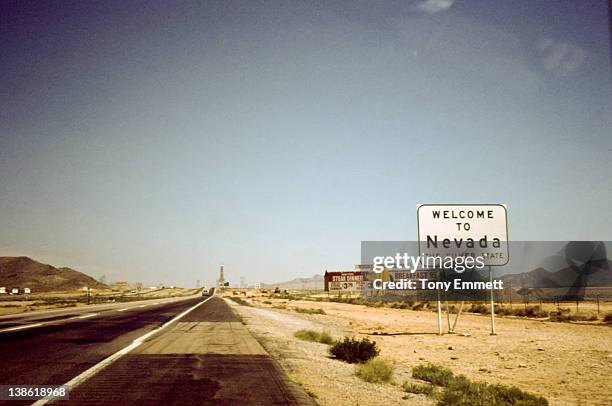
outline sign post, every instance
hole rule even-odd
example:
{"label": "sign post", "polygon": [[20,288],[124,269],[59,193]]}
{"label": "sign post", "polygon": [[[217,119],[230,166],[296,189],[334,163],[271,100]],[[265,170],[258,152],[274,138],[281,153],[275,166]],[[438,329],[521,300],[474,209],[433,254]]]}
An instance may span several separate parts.
{"label": "sign post", "polygon": [[[491,316],[491,335],[496,335],[495,326],[495,318],[494,301],[494,297],[493,288],[491,288],[490,295]],[[489,265],[489,273],[491,286],[493,282],[492,273],[491,267]]]}
{"label": "sign post", "polygon": [[455,332],[455,328],[460,314],[461,314],[464,305],[464,301],[461,301],[461,303],[458,311],[455,318],[451,331],[453,333]]}
{"label": "sign post", "polygon": [[442,330],[442,310],[440,296],[440,290],[438,289],[437,311],[438,327],[438,335],[443,335]]}

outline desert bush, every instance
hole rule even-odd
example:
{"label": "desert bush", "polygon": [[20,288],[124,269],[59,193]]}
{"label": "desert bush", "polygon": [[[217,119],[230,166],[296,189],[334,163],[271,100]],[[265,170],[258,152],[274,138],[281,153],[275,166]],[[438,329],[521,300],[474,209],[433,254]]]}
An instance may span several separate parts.
{"label": "desert bush", "polygon": [[319,333],[315,331],[311,330],[306,330],[302,329],[295,332],[294,333],[295,337],[305,341],[310,341],[317,342],[318,340]]}
{"label": "desert bush", "polygon": [[382,383],[389,382],[393,375],[393,367],[385,361],[379,358],[373,358],[362,364],[357,364],[355,373],[358,377],[367,382],[376,383]]}
{"label": "desert bush", "polygon": [[238,304],[245,306],[252,306],[248,302],[239,297],[230,297],[228,298]]}
{"label": "desert bush", "polygon": [[286,309],[286,305],[282,304],[278,305],[273,305],[272,307],[275,309],[282,309],[282,310]]}
{"label": "desert bush", "polygon": [[413,378],[418,379],[429,382],[435,385],[441,386],[445,386],[449,385],[453,377],[452,371],[446,368],[437,365],[431,364],[421,364],[413,368],[412,374]]}
{"label": "desert bush", "polygon": [[481,303],[473,303],[469,309],[468,308],[468,312],[484,314],[489,314],[490,312],[489,307]]}
{"label": "desert bush", "polygon": [[271,302],[272,301],[266,300],[262,302],[265,304],[271,305],[273,303]]}
{"label": "desert bush", "polygon": [[569,315],[562,312],[560,312],[554,311],[556,312],[551,312],[549,316],[550,321],[559,322],[565,322],[570,320]]}
{"label": "desert bush", "polygon": [[308,309],[296,308],[294,309],[297,313],[310,314],[326,314],[324,310],[322,309],[311,309],[313,308]]}
{"label": "desert bush", "polygon": [[411,307],[411,305],[407,303],[401,303],[399,306],[400,309],[410,309]]}
{"label": "desert bush", "polygon": [[412,310],[417,311],[421,310],[425,307],[425,303],[421,302],[417,302],[419,303],[415,303],[412,307]]}
{"label": "desert bush", "polygon": [[354,338],[345,337],[343,341],[337,341],[329,349],[330,354],[336,358],[351,363],[359,363],[367,361],[372,358],[373,358],[380,353],[375,341],[371,341],[367,338],[363,338],[361,341]]}
{"label": "desert bush", "polygon": [[[497,385],[492,385],[482,382],[475,382],[470,380],[463,375],[454,375],[452,370],[433,364],[415,366],[412,371],[412,377],[430,382],[434,385],[445,387],[438,404],[449,406],[474,406],[503,405],[540,406],[548,405],[548,401],[544,398],[521,390],[513,386]],[[429,395],[434,394],[434,387],[425,388],[409,383],[404,383],[404,391],[412,393],[423,393]]]}
{"label": "desert bush", "polygon": [[319,336],[319,337],[318,341],[321,343],[330,345],[334,343],[336,341],[335,340],[329,333],[325,332],[321,332]]}
{"label": "desert bush", "polygon": [[429,396],[433,394],[435,389],[434,385],[428,384],[415,384],[407,382],[403,383],[403,388],[405,392],[416,394],[424,394]]}
{"label": "desert bush", "polygon": [[465,376],[461,375],[454,378],[448,387],[447,386],[443,392],[439,403],[450,406],[477,406],[500,405],[542,406],[548,405],[548,401],[544,398],[521,390],[515,387],[511,387],[503,385],[490,385],[485,383],[469,381]]}
{"label": "desert bush", "polygon": [[527,317],[535,317],[537,318],[548,317],[548,312],[545,310],[541,310],[543,309],[539,306],[528,306],[527,309]]}
{"label": "desert bush", "polygon": [[515,311],[509,307],[504,306],[500,306],[495,308],[495,312],[496,314],[501,316],[510,315],[514,315]]}
{"label": "desert bush", "polygon": [[578,314],[573,314],[569,316],[569,320],[572,321],[587,321],[592,320],[591,318],[592,316],[588,314],[582,313],[576,313]]}
{"label": "desert bush", "polygon": [[598,321],[598,316],[594,314],[584,313],[571,314],[566,311],[556,311],[550,313],[549,317],[550,321],[560,322],[577,321]]}
{"label": "desert bush", "polygon": [[[544,398],[540,396],[525,392],[515,387],[511,387],[502,385],[492,385],[480,382],[474,382],[462,375],[455,376],[449,369],[432,364],[420,365],[413,368],[413,377],[430,382],[435,385],[444,387],[439,404],[447,406],[477,406],[500,405],[543,406],[548,405],[548,401]],[[405,384],[404,389],[408,391],[406,387],[413,389],[410,384]],[[428,394],[434,394],[433,387]]]}
{"label": "desert bush", "polygon": [[335,341],[329,333],[325,332],[319,332],[311,330],[299,330],[294,333],[294,337],[307,341],[317,342],[325,344],[331,344]]}
{"label": "desert bush", "polygon": [[514,314],[518,316],[534,318],[539,318],[548,317],[549,313],[541,309],[540,306],[528,306],[525,308],[519,308],[515,310]]}
{"label": "desert bush", "polygon": [[604,320],[604,323],[612,323],[612,312],[608,313],[604,316],[603,322]]}
{"label": "desert bush", "polygon": [[413,306],[406,302],[394,302],[389,305],[391,308],[398,309],[409,309]]}

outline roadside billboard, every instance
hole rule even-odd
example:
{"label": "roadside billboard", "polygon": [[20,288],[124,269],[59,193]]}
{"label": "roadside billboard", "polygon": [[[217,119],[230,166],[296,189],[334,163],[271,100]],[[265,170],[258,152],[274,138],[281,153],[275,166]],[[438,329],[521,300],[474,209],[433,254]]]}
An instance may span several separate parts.
{"label": "roadside billboard", "polygon": [[324,287],[325,291],[335,292],[350,291],[361,291],[363,288],[365,280],[365,272],[356,271],[338,272],[325,272],[324,279]]}

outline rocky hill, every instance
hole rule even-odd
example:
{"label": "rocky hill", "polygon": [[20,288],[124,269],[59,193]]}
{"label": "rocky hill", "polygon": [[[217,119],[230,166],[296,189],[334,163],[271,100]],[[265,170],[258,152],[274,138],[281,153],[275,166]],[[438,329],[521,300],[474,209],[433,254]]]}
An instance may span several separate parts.
{"label": "rocky hill", "polygon": [[63,291],[72,291],[81,289],[84,287],[89,287],[93,289],[109,289],[108,286],[99,282],[93,278],[85,274],[66,267],[58,268],[38,262],[28,257],[0,257],[0,285],[8,289],[17,288],[30,288],[33,293],[40,292]]}

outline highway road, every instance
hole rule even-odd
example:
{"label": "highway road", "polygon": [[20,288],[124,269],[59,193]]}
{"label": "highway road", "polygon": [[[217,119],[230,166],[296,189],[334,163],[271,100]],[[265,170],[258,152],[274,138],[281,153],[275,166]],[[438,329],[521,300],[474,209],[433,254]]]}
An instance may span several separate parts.
{"label": "highway road", "polygon": [[[90,308],[18,317],[4,317],[0,319],[0,350],[2,361],[0,372],[0,384],[59,385],[68,384],[72,387],[69,401],[54,401],[46,404],[72,404],[77,405],[98,404],[147,405],[170,404],[312,404],[310,398],[291,382],[248,331],[224,300],[217,296],[209,298],[193,297],[180,300],[140,302],[94,309]],[[0,403],[13,405],[34,403],[14,400]]]}

